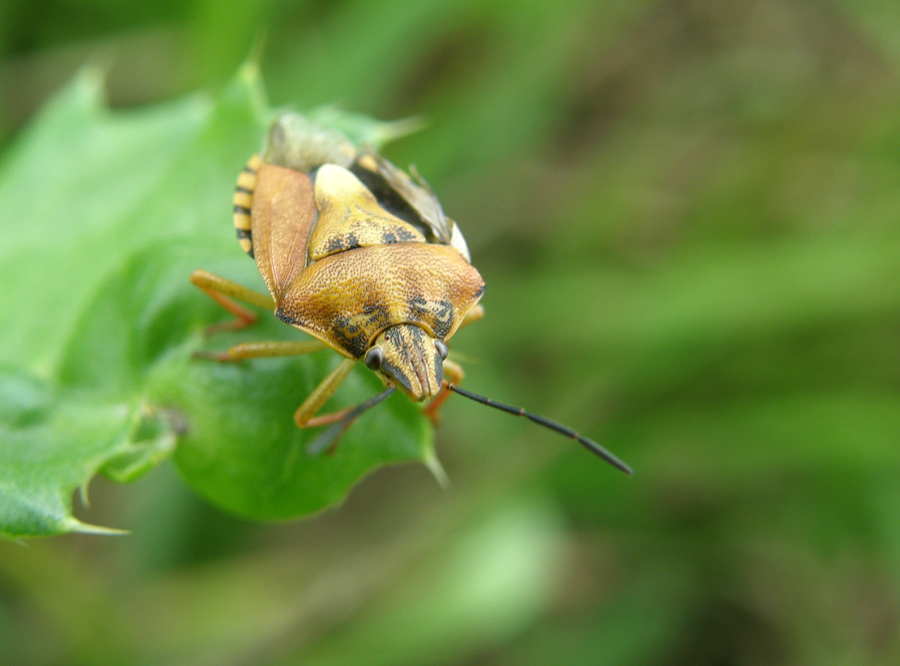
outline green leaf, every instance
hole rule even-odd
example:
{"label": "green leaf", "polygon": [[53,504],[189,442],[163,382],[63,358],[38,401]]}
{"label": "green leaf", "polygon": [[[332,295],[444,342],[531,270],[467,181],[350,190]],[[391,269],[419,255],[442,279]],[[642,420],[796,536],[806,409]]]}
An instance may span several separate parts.
{"label": "green leaf", "polygon": [[0,399],[4,403],[0,415],[0,516],[0,535],[14,537],[26,535],[55,534],[71,531],[106,531],[77,521],[71,515],[71,493],[74,488],[83,488],[95,471],[121,455],[129,455],[138,461],[143,447],[133,441],[139,419],[138,409],[129,405],[99,403],[82,394],[58,395],[46,384],[13,368],[2,368],[0,372]]}
{"label": "green leaf", "polygon": [[[309,514],[341,500],[356,481],[377,466],[392,462],[434,460],[430,429],[419,408],[398,394],[362,417],[343,437],[334,455],[309,456],[305,447],[319,432],[294,427],[293,411],[339,359],[329,350],[302,357],[224,364],[194,359],[191,354],[201,348],[223,349],[244,340],[295,339],[304,335],[263,312],[257,326],[204,340],[204,327],[231,316],[187,282],[191,271],[200,267],[264,292],[264,287],[254,265],[234,242],[229,203],[236,174],[260,143],[269,116],[254,69],[246,66],[216,101],[200,94],[146,109],[111,112],[103,107],[101,79],[87,70],[49,104],[0,163],[0,215],[11,221],[0,250],[0,313],[4,322],[0,359],[7,367],[0,379],[0,533],[15,537],[89,529],[71,517],[71,494],[99,471],[115,481],[132,481],[172,454],[184,480],[220,507],[253,519],[280,519]],[[379,390],[380,382],[364,368],[355,370],[325,409],[336,409],[365,400]],[[324,114],[363,141],[376,144],[402,131],[405,127],[328,112]]]}

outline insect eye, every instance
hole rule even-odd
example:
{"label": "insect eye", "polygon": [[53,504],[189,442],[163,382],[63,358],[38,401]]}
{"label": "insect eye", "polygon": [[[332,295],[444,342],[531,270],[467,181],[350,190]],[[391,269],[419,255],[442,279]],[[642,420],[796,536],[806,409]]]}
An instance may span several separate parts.
{"label": "insect eye", "polygon": [[435,340],[435,346],[442,360],[444,360],[447,358],[449,351],[447,345],[443,342],[439,340]]}
{"label": "insect eye", "polygon": [[364,358],[364,362],[366,366],[373,370],[379,370],[383,364],[384,356],[383,348],[375,346],[369,349],[366,353]]}

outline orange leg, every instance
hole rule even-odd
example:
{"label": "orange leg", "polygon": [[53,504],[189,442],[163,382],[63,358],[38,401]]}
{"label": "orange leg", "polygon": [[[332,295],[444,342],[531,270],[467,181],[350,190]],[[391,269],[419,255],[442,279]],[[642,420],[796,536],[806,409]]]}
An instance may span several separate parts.
{"label": "orange leg", "polygon": [[331,414],[315,417],[316,414],[340,386],[349,374],[356,362],[354,359],[346,359],[327,375],[296,411],[294,415],[295,424],[300,428],[313,427],[338,421],[348,410]]}
{"label": "orange leg", "polygon": [[236,283],[203,270],[196,270],[189,276],[192,283],[220,305],[236,317],[233,321],[210,325],[204,333],[208,336],[227,330],[239,330],[252,324],[259,318],[256,314],[236,302],[241,301],[250,305],[264,309],[274,311],[276,305],[271,297],[252,290]]}
{"label": "orange leg", "polygon": [[466,315],[458,328],[462,328],[483,318],[485,313],[484,307],[479,304],[473,307]]}
{"label": "orange leg", "polygon": [[343,409],[335,412],[334,412],[309,418],[302,427],[307,428],[318,427],[335,423],[340,421],[346,417],[351,411],[356,408],[356,405],[351,405]]}
{"label": "orange leg", "polygon": [[437,426],[440,419],[438,411],[452,393],[445,388],[449,378],[450,383],[457,384],[461,383],[465,374],[461,366],[452,361],[446,360],[443,363],[443,367],[445,378],[441,389],[424,410],[427,417]]}
{"label": "orange leg", "polygon": [[[443,387],[424,410],[427,417],[437,426],[440,419],[439,411],[444,402],[448,399],[451,393],[445,387],[448,382],[446,378],[443,383]],[[449,377],[450,383],[459,384],[463,379],[465,374],[461,366],[453,361],[445,360],[443,366],[445,377]],[[460,324],[459,328],[466,326],[479,320],[484,316],[485,312],[483,306],[479,304],[475,306],[469,311]]]}
{"label": "orange leg", "polygon": [[356,363],[355,359],[345,359],[320,383],[297,410],[294,415],[295,424],[300,428],[314,427],[337,424],[314,439],[307,447],[307,452],[311,455],[315,455],[326,449],[330,455],[334,453],[341,435],[356,419],[361,413],[387,396],[391,389],[360,405],[354,405],[332,413],[314,416],[341,385]]}
{"label": "orange leg", "polygon": [[219,293],[213,292],[201,287],[202,291],[224,308],[224,309],[236,316],[234,320],[208,325],[203,334],[208,338],[218,333],[229,331],[237,331],[253,324],[258,320],[258,315],[252,312],[225,296]]}
{"label": "orange leg", "polygon": [[234,346],[223,352],[217,352],[201,351],[195,352],[195,357],[225,362],[239,362],[251,358],[291,356],[304,354],[318,351],[327,347],[324,343],[312,339],[312,341],[271,341],[243,343]]}

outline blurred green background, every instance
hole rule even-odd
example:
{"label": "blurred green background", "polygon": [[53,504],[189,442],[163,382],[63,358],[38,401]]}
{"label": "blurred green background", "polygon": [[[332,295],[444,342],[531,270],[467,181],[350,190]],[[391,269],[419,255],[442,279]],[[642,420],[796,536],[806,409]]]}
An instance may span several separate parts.
{"label": "blurred green background", "polygon": [[636,468],[628,480],[565,439],[455,397],[447,403],[438,435],[438,452],[454,485],[445,492],[420,465],[383,469],[365,480],[342,507],[304,521],[271,525],[239,521],[210,507],[188,491],[168,463],[132,486],[93,482],[89,521],[132,530],[126,537],[69,536],[0,546],[0,664],[458,664],[485,666],[564,664],[642,665],[900,664],[900,144],[900,12],[891,0],[444,1],[430,0],[303,2],[57,0],[40,2],[0,2],[0,143],[5,146],[44,100],[89,61],[106,66],[111,107],[142,105],[199,89],[218,90],[257,44],[262,44],[261,68],[272,104],[308,108],[327,103],[385,119],[421,115],[426,129],[387,147],[395,164],[415,163],[463,229],[487,285],[485,320],[455,338],[455,350],[467,356],[468,388],[553,416],[598,439]]}

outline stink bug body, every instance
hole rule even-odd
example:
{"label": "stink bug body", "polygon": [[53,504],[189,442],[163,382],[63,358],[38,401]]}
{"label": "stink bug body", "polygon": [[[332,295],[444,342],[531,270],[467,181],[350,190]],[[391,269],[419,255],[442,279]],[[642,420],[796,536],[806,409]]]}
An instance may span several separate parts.
{"label": "stink bug body", "polygon": [[[203,354],[220,361],[238,361],[253,357],[295,355],[330,347],[345,358],[298,408],[293,418],[299,427],[334,425],[312,443],[311,451],[331,445],[360,414],[399,389],[414,401],[432,400],[425,410],[433,417],[450,390],[484,404],[524,417],[572,438],[628,474],[631,469],[598,444],[553,421],[457,388],[463,370],[448,358],[447,343],[459,328],[483,316],[480,300],[485,284],[470,260],[468,248],[456,223],[445,215],[431,188],[413,171],[415,181],[375,152],[359,149],[340,133],[319,127],[298,114],[285,113],[271,125],[261,154],[251,158],[239,176],[233,199],[235,232],[242,249],[254,259],[270,294],[266,296],[199,269],[191,275],[192,282],[237,317],[233,322],[215,327],[237,329],[254,322],[257,316],[234,301],[272,310],[278,319],[311,335],[316,341],[243,343],[220,354]],[[358,406],[332,414],[315,416],[359,360],[379,375],[386,390]]]}

